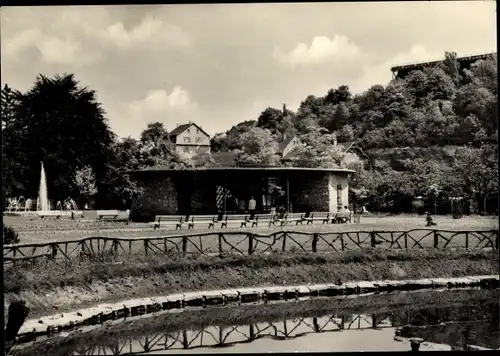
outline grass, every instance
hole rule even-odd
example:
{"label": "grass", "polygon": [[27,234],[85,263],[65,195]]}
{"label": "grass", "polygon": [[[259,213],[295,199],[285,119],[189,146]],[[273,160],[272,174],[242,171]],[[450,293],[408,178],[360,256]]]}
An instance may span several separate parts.
{"label": "grass", "polygon": [[[179,231],[162,229],[154,231],[150,225],[141,223],[122,224],[85,222],[66,220],[61,221],[33,219],[26,217],[18,217],[4,216],[4,224],[14,226],[20,233],[21,243],[32,243],[56,240],[61,241],[73,240],[91,236],[128,237],[167,236],[185,233],[187,229]],[[289,230],[313,232],[356,231],[363,231],[384,230],[389,231],[418,229],[425,228],[425,217],[403,215],[401,216],[387,216],[383,217],[369,216],[362,216],[360,224],[327,224],[323,225],[319,223],[307,226],[288,225],[285,229]],[[435,228],[442,230],[493,230],[498,229],[498,217],[491,217],[471,216],[460,219],[454,219],[448,216],[437,216],[433,219],[437,224]],[[281,230],[279,227],[260,227],[247,230],[263,234]],[[209,232],[206,228],[199,226],[189,232]],[[231,227],[225,231],[242,231],[238,227]]]}
{"label": "grass", "polygon": [[[182,330],[197,330],[213,326],[230,326],[255,324],[265,322],[281,322],[298,318],[309,317],[328,317],[333,315],[349,317],[353,314],[372,314],[383,315],[392,314],[396,323],[400,320],[406,320],[407,314],[417,310],[426,309],[429,319],[433,319],[433,305],[442,308],[455,308],[473,303],[487,305],[498,299],[498,291],[488,291],[469,290],[465,291],[425,292],[402,294],[362,296],[348,299],[331,298],[273,304],[232,306],[226,307],[213,307],[200,310],[186,310],[180,313],[165,313],[157,315],[153,318],[141,319],[140,318],[104,328],[98,328],[83,334],[73,333],[64,338],[56,338],[42,341],[16,352],[16,355],[43,354],[60,355],[73,353],[78,349],[91,345],[111,345],[115,342],[124,342],[130,338],[137,340],[142,337],[150,337],[154,339],[157,334],[171,333]],[[478,319],[483,315],[476,315]]]}
{"label": "grass", "polygon": [[376,250],[351,251],[335,254],[278,254],[254,256],[198,257],[187,258],[158,256],[124,261],[118,264],[102,264],[90,262],[77,262],[67,263],[55,261],[44,264],[42,268],[15,266],[4,271],[4,287],[5,307],[12,300],[20,297],[26,300],[27,306],[31,308],[30,318],[88,306],[98,303],[119,301],[124,299],[191,291],[269,285],[286,285],[335,282],[339,279],[344,281],[449,277],[498,273],[498,254],[490,251],[422,250],[406,251]]}

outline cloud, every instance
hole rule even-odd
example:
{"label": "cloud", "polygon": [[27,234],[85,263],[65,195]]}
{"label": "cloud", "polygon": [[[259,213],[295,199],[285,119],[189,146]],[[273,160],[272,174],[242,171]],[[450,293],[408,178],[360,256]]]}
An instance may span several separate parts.
{"label": "cloud", "polygon": [[87,63],[98,57],[96,55],[84,51],[80,42],[74,40],[67,36],[63,37],[48,35],[38,28],[30,28],[20,32],[16,35],[5,40],[2,47],[2,57],[15,60],[27,50],[34,49],[39,53],[42,60],[47,63],[64,64],[80,63],[81,64]]}
{"label": "cloud", "polygon": [[294,67],[298,65],[307,65],[319,63],[323,63],[328,61],[343,60],[350,60],[356,58],[360,52],[360,48],[347,37],[342,35],[335,35],[332,39],[325,36],[318,36],[313,39],[310,46],[305,43],[300,43],[289,53],[283,52],[280,48],[276,48],[273,54],[273,56],[276,60],[287,63]]}
{"label": "cloud", "polygon": [[[103,58],[105,53],[110,47],[125,51],[156,50],[163,50],[174,47],[181,48],[189,47],[193,41],[192,37],[180,27],[167,21],[147,15],[135,26],[127,28],[122,21],[118,21],[111,16],[113,12],[104,8],[96,8],[78,9],[66,8],[56,12],[41,12],[39,17],[45,20],[39,24],[40,20],[31,16],[32,12],[24,10],[27,19],[31,19],[31,23],[24,21],[24,16],[15,16],[14,12],[9,12],[6,21],[9,25],[6,31],[2,31],[2,58],[15,60],[26,51],[34,49],[38,51],[41,60],[48,63],[65,64],[85,64]],[[21,27],[19,22],[26,23]]]}
{"label": "cloud", "polygon": [[96,38],[96,39],[117,47],[121,49],[136,49],[139,47],[146,47],[153,49],[157,46],[162,49],[166,47],[186,47],[190,46],[192,42],[192,38],[178,26],[170,24],[155,18],[148,16],[138,25],[128,30],[125,27],[122,22],[116,22],[104,28],[94,28],[85,23],[83,25],[88,33]]}
{"label": "cloud", "polygon": [[136,116],[146,114],[161,114],[174,111],[186,113],[196,108],[197,104],[191,99],[188,91],[176,85],[170,93],[162,89],[148,91],[146,95],[143,99],[135,101],[129,104],[129,108]]}

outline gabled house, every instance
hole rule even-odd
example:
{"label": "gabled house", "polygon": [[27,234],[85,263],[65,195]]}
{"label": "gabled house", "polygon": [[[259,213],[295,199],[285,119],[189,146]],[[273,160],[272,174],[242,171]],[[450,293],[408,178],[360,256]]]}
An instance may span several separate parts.
{"label": "gabled house", "polygon": [[291,151],[301,143],[299,138],[295,135],[289,135],[285,133],[282,140],[279,144],[278,151],[282,158],[287,159]]}
{"label": "gabled house", "polygon": [[354,155],[350,157],[348,156],[344,157],[345,163],[349,164],[350,162],[361,161],[364,167],[364,164],[366,161],[370,167],[371,165],[371,161],[370,157],[366,154],[362,148],[353,141],[347,142],[338,143],[335,140],[334,144],[343,148],[343,153],[349,153]]}
{"label": "gabled house", "polygon": [[177,152],[192,156],[193,155],[204,153],[210,153],[210,136],[200,126],[190,121],[189,123],[180,125],[170,132],[169,137],[171,141],[175,146]]}

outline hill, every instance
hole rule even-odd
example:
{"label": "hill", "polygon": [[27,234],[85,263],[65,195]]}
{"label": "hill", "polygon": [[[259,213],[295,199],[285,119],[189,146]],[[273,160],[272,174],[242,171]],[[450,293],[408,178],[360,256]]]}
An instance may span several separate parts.
{"label": "hill", "polygon": [[361,172],[353,181],[353,199],[364,198],[373,209],[394,211],[399,209],[410,211],[414,209],[411,202],[415,196],[437,196],[424,201],[424,208],[445,212],[450,212],[449,198],[453,196],[463,197],[468,212],[478,211],[496,211],[496,194],[493,190],[498,186],[497,161],[498,110],[498,86],[496,54],[479,56],[475,62],[466,66],[461,66],[455,53],[445,53],[445,60],[420,67],[406,73],[404,77],[391,80],[386,86],[375,85],[359,95],[353,95],[345,85],[329,90],[324,97],[309,96],[304,99],[296,112],[285,109],[266,108],[256,120],[238,124],[222,135],[216,135],[212,140],[212,152],[243,151],[249,146],[244,141],[258,130],[258,135],[268,135],[265,148],[269,150],[269,140],[281,141],[284,134],[295,135],[309,143],[309,148],[316,148],[316,141],[322,141],[323,148],[314,150],[317,155],[324,150],[332,149],[331,136],[335,136],[339,142],[356,142],[371,158],[373,170]]}

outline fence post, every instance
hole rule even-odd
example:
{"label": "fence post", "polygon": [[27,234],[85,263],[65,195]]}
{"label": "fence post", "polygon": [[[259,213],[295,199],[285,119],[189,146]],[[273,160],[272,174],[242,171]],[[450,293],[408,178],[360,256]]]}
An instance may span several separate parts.
{"label": "fence post", "polygon": [[404,241],[405,249],[408,249],[408,239],[407,232],[404,232]]}
{"label": "fence post", "polygon": [[343,238],[343,234],[341,232],[339,235],[341,243],[341,250],[344,251],[345,247]]}
{"label": "fence post", "polygon": [[318,234],[316,233],[313,234],[312,247],[312,251],[313,253],[317,252],[317,245],[318,241],[319,237],[318,239]]}
{"label": "fence post", "polygon": [[282,252],[285,252],[286,248],[286,239],[287,235],[286,232],[283,232],[282,250]]}
{"label": "fence post", "polygon": [[186,254],[187,250],[187,239],[184,235],[182,238],[182,250],[183,254]]}
{"label": "fence post", "polygon": [[144,240],[145,255],[147,258],[148,254],[148,242],[149,242],[148,240]]}
{"label": "fence post", "polygon": [[249,237],[248,254],[248,255],[252,255],[253,254],[253,250],[254,238],[253,233],[249,233],[248,237]]}
{"label": "fence post", "polygon": [[52,244],[51,246],[52,250],[51,257],[53,259],[55,259],[57,255],[57,246],[56,244]]}
{"label": "fence post", "polygon": [[465,248],[468,249],[469,245],[469,235],[467,231],[465,233]]}
{"label": "fence post", "polygon": [[433,230],[434,238],[434,248],[436,248],[437,250],[439,243],[439,236],[437,230]]}
{"label": "fence post", "polygon": [[376,244],[375,233],[376,232],[372,231],[370,233],[370,239],[371,247],[374,248],[376,247]]}
{"label": "fence post", "polygon": [[222,255],[223,252],[222,247],[222,235],[220,232],[218,235],[218,247],[219,255]]}

